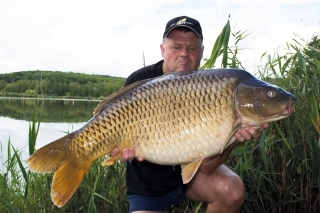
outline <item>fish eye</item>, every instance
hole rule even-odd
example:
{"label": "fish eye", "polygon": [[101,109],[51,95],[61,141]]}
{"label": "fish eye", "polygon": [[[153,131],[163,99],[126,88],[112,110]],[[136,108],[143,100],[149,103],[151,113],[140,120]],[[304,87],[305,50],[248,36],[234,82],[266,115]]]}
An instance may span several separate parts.
{"label": "fish eye", "polygon": [[267,96],[270,98],[275,97],[277,93],[276,90],[272,89],[274,90],[270,90],[267,92]]}

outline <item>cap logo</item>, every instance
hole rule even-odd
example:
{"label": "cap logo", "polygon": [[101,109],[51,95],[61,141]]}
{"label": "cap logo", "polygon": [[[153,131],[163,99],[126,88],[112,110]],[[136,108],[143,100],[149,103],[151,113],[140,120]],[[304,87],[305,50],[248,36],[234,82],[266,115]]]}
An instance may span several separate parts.
{"label": "cap logo", "polygon": [[186,20],[187,18],[184,18],[180,20],[176,23],[171,25],[171,26],[176,25],[189,25],[187,24],[192,25],[194,24],[190,22],[188,22]]}
{"label": "cap logo", "polygon": [[186,20],[186,18],[185,18],[183,19],[182,19],[176,23],[178,25],[185,24]]}

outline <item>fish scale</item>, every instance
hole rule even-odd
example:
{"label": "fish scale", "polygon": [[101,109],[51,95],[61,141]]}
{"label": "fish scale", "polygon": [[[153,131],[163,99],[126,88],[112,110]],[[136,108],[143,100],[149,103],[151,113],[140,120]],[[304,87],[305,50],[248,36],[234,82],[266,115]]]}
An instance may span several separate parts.
{"label": "fish scale", "polygon": [[[99,158],[110,153],[115,148],[119,149],[119,154],[108,158],[102,165],[111,165],[121,157],[121,150],[128,147],[134,147],[136,155],[156,164],[167,165],[176,165],[181,164],[183,182],[188,183],[197,171],[203,159],[210,156],[218,155],[235,141],[234,133],[241,127],[252,126],[258,128],[264,123],[281,119],[289,116],[292,112],[292,104],[296,100],[293,95],[274,85],[258,80],[249,73],[243,70],[229,69],[219,69],[215,70],[200,70],[189,72],[180,72],[168,74],[157,78],[140,81],[126,87],[108,97],[98,105],[94,112],[94,116],[84,127],[37,150],[27,161],[29,168],[35,172],[55,172],[53,179],[51,191],[51,198],[55,205],[62,207],[71,197],[83,179],[83,175],[87,172],[93,162]],[[269,98],[269,91],[277,95]]]}

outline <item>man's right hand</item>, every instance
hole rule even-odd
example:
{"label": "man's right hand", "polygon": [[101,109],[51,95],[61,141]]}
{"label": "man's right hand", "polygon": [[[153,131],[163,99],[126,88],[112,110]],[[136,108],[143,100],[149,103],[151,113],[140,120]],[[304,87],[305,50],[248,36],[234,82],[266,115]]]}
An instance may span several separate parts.
{"label": "man's right hand", "polygon": [[[130,163],[135,157],[135,149],[132,147],[128,148],[124,148],[122,151],[121,157],[120,160],[121,163],[125,163],[129,161]],[[113,157],[117,155],[118,155],[119,151],[119,149],[115,148],[115,149],[111,151],[110,156]],[[141,157],[137,157],[138,162],[139,161],[143,161],[144,159]]]}

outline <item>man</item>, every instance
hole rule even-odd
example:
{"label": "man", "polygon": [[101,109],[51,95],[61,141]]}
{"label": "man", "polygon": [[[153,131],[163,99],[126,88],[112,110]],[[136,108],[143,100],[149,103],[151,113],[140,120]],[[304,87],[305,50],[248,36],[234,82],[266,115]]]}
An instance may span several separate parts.
{"label": "man", "polygon": [[[163,166],[150,163],[135,155],[134,148],[123,149],[122,153],[121,162],[127,162],[127,169],[126,180],[129,197],[129,206],[130,212],[139,213],[152,213],[169,212],[171,205],[180,203],[185,198],[189,200],[207,202],[207,213],[219,212],[239,212],[244,200],[245,190],[244,185],[239,176],[223,164],[227,159],[233,148],[238,144],[242,142],[259,136],[258,132],[268,127],[266,123],[259,131],[252,128],[239,129],[235,136],[237,140],[220,155],[204,159],[198,171],[191,181],[186,185],[182,185],[181,170],[180,166]],[[140,69],[130,75],[125,82],[125,86],[139,80],[160,76],[166,73],[181,71],[190,71],[195,70],[199,67],[203,54],[203,39],[202,30],[199,22],[192,18],[185,16],[181,16],[171,20],[167,23],[163,37],[163,41],[160,47],[163,60],[155,64]],[[111,156],[117,155],[119,151],[116,149],[112,151]]]}

